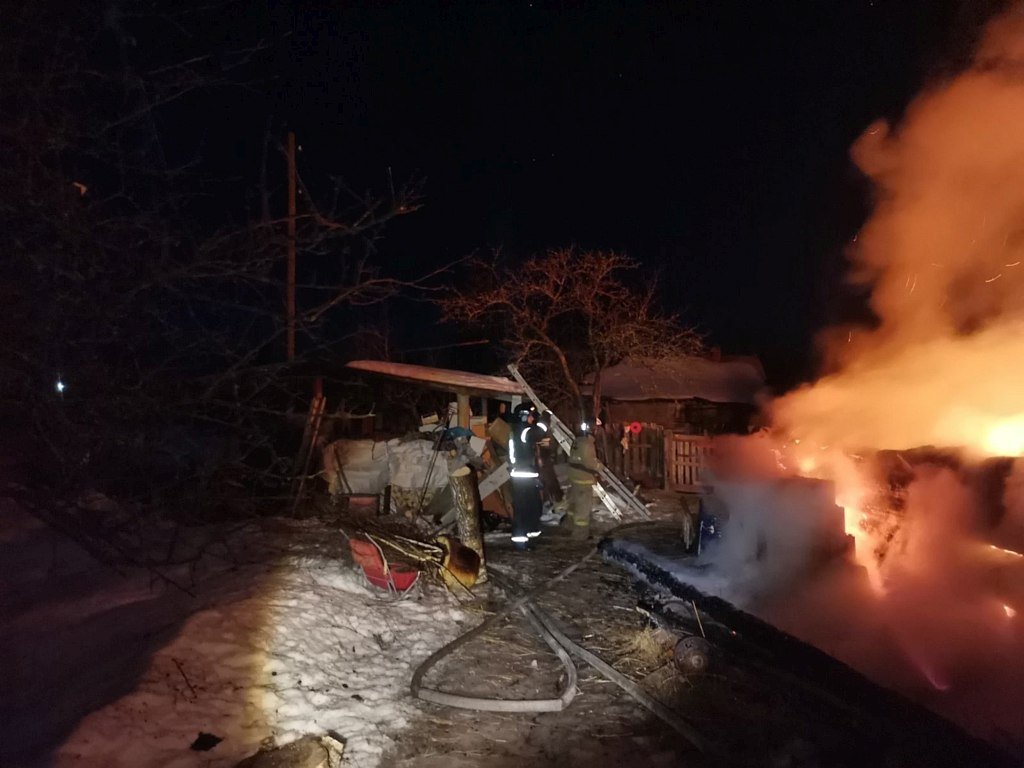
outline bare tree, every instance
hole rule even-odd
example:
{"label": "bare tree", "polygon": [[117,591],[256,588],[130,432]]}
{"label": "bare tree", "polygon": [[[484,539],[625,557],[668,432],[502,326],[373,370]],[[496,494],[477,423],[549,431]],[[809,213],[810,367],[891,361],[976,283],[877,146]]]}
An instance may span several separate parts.
{"label": "bare tree", "polygon": [[385,194],[356,192],[340,179],[306,184],[300,174],[301,203],[296,222],[299,280],[300,355],[290,367],[283,362],[285,219],[244,211],[245,182],[224,182],[222,168],[204,155],[207,108],[214,100],[260,92],[268,67],[258,64],[268,45],[256,23],[238,38],[229,3],[159,0],[104,3],[105,11],[55,0],[15,1],[0,30],[0,240],[5,262],[0,288],[5,310],[0,326],[0,402],[9,428],[20,419],[49,450],[59,477],[102,474],[101,465],[127,478],[151,478],[137,463],[183,450],[168,439],[168,430],[189,431],[188,441],[207,453],[190,464],[208,463],[210,445],[231,443],[231,463],[262,471],[288,471],[274,440],[299,391],[293,372],[338,357],[338,344],[359,326],[361,308],[424,284],[424,279],[399,280],[378,268],[378,246],[386,224],[419,208],[418,185],[394,186]]}
{"label": "bare tree", "polygon": [[565,248],[551,250],[520,265],[503,264],[498,256],[492,261],[477,260],[469,264],[475,278],[471,286],[446,293],[438,302],[446,320],[466,326],[492,325],[510,357],[549,399],[586,411],[580,384],[588,374],[594,377],[590,408],[594,414],[600,409],[602,371],[628,358],[656,359],[701,351],[701,338],[693,328],[681,325],[677,317],[658,310],[654,280],[642,285],[635,281],[640,264],[618,253]]}

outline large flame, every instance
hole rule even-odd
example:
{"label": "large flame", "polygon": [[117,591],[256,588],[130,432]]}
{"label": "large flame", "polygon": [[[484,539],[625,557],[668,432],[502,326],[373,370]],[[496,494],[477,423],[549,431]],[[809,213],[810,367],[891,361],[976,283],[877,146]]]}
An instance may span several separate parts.
{"label": "large flame", "polygon": [[[1017,552],[976,538],[985,521],[969,475],[986,457],[1024,457],[1024,14],[1017,8],[988,25],[969,69],[926,90],[911,104],[898,126],[880,122],[868,128],[852,149],[855,162],[874,183],[877,194],[874,212],[850,247],[855,282],[871,286],[871,307],[878,321],[872,327],[832,329],[823,338],[827,375],[777,400],[772,407],[773,424],[785,441],[779,468],[833,481],[857,555],[872,589],[867,605],[855,610],[857,627],[873,615],[898,653],[929,686],[916,696],[986,736],[1001,728],[1016,739],[1024,756],[1024,728],[1017,714],[1024,703],[1024,637],[1017,629],[1017,611],[1024,608],[1024,576]],[[1024,461],[1018,461],[1004,488],[1002,528],[1024,536]],[[957,449],[954,461],[906,463],[889,476],[880,451],[926,447]],[[860,647],[846,646],[844,658],[863,669],[872,669],[867,631],[861,631]],[[913,694],[916,685],[883,664],[874,673]]]}
{"label": "large flame", "polygon": [[792,456],[790,468],[784,460],[781,469],[786,470],[791,469],[802,476],[829,480],[834,483],[836,491],[835,503],[844,510],[844,526],[846,534],[854,539],[854,556],[858,563],[864,567],[869,583],[876,594],[881,595],[885,593],[884,577],[876,552],[879,543],[874,533],[869,529],[867,508],[873,490],[865,473],[852,457],[837,447],[819,446],[797,439],[788,445],[786,452]]}
{"label": "large flame", "polygon": [[876,328],[829,334],[826,352],[833,374],[776,401],[774,422],[788,432],[820,444],[853,448],[904,448],[926,445],[961,446],[978,455],[1024,455],[1024,132],[1024,16],[1012,12],[989,26],[969,70],[923,93],[909,107],[902,122],[893,128],[882,121],[870,127],[852,149],[855,161],[877,186],[876,210],[851,246],[856,281],[873,285],[871,305],[879,320]]}

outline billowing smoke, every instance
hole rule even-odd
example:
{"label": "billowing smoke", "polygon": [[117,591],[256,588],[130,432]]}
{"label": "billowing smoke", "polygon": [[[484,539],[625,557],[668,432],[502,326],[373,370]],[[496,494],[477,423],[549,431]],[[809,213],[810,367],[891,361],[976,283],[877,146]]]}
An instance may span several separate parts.
{"label": "billowing smoke", "polygon": [[963,446],[983,455],[1022,455],[1024,449],[1024,153],[1024,15],[1016,10],[989,24],[969,70],[924,91],[909,107],[899,125],[878,122],[867,129],[852,149],[855,161],[876,185],[875,211],[851,246],[854,280],[872,285],[872,307],[879,320],[877,327],[829,334],[830,375],[775,402],[774,423],[788,432],[822,445],[852,448],[905,448],[923,445]]}
{"label": "billowing smoke", "polygon": [[[700,559],[704,569],[699,573],[686,573],[685,580],[697,588],[724,598],[740,608],[753,609],[764,600],[788,591],[806,574],[816,557],[820,557],[819,546],[829,541],[827,527],[832,524],[832,553],[841,549],[843,532],[842,512],[833,503],[834,490],[831,484],[797,478],[779,479],[769,481],[750,479],[737,482],[715,481],[715,494],[703,500],[707,522],[718,518],[726,528],[721,539],[712,538],[713,531],[704,532]],[[827,512],[830,507],[835,510],[830,522]]]}
{"label": "billowing smoke", "polygon": [[[883,685],[899,691],[1018,756],[1024,758],[1024,557],[978,538],[985,525],[975,490],[960,470],[924,462],[913,466],[912,477],[900,493],[899,511],[892,509],[856,536],[857,557],[835,557],[844,522],[833,501],[852,491],[836,486],[857,483],[853,497],[865,506],[895,502],[886,483],[877,481],[871,461],[841,466],[837,482],[812,482],[784,470],[792,452],[763,439],[745,438],[741,452],[734,443],[723,465],[731,480],[715,482],[714,501],[707,501],[723,529],[721,542],[712,542],[701,556],[702,568],[681,573],[681,578],[699,589],[724,598],[833,655]],[[757,451],[780,459],[775,466],[749,461]],[[863,513],[854,506],[852,523],[879,513]]]}
{"label": "billowing smoke", "polygon": [[[853,159],[875,185],[875,211],[851,245],[852,279],[871,288],[875,327],[830,330],[826,339],[827,375],[773,403],[773,463],[784,472],[832,480],[848,533],[856,539],[857,569],[840,562],[808,579],[769,561],[763,585],[782,575],[751,609],[858,668],[1024,756],[1024,556],[1024,459],[1010,466],[987,458],[1024,456],[1024,12],[1015,8],[987,26],[968,69],[921,92],[895,126],[881,121],[869,127],[852,148]],[[978,478],[990,477],[994,464],[1005,468],[994,499],[979,492]],[[759,519],[736,497],[737,514]]]}

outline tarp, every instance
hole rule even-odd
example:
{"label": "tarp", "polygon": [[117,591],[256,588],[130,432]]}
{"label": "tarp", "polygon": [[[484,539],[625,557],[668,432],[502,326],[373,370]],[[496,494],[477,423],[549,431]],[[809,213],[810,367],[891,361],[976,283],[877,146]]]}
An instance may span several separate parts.
{"label": "tarp", "polygon": [[718,361],[692,356],[681,356],[657,361],[627,360],[602,372],[601,383],[602,397],[610,400],[627,401],[704,399],[712,402],[756,404],[757,395],[765,386],[764,375],[756,364],[743,360],[728,360]]}
{"label": "tarp", "polygon": [[388,442],[388,460],[391,484],[395,487],[417,489],[425,486],[429,488],[440,488],[448,485],[448,467],[445,455],[438,455],[432,442],[420,439],[404,441],[395,439]]}
{"label": "tarp", "polygon": [[339,440],[326,445],[323,450],[323,471],[331,493],[380,494],[389,481],[388,447],[385,443],[366,440]]}

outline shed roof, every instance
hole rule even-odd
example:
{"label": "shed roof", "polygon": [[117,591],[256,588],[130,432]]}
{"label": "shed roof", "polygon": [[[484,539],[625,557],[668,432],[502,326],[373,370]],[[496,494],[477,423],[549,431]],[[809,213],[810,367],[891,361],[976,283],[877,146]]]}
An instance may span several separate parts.
{"label": "shed roof", "polygon": [[420,384],[433,389],[460,394],[482,396],[517,395],[522,397],[526,394],[517,382],[503,377],[486,375],[463,371],[376,360],[358,360],[347,363],[348,368],[362,371],[402,381]]}
{"label": "shed roof", "polygon": [[624,401],[705,399],[711,402],[756,404],[757,395],[765,386],[764,375],[757,362],[745,358],[719,361],[693,356],[679,356],[663,360],[628,360],[604,370],[602,374],[602,396],[606,399]]}

